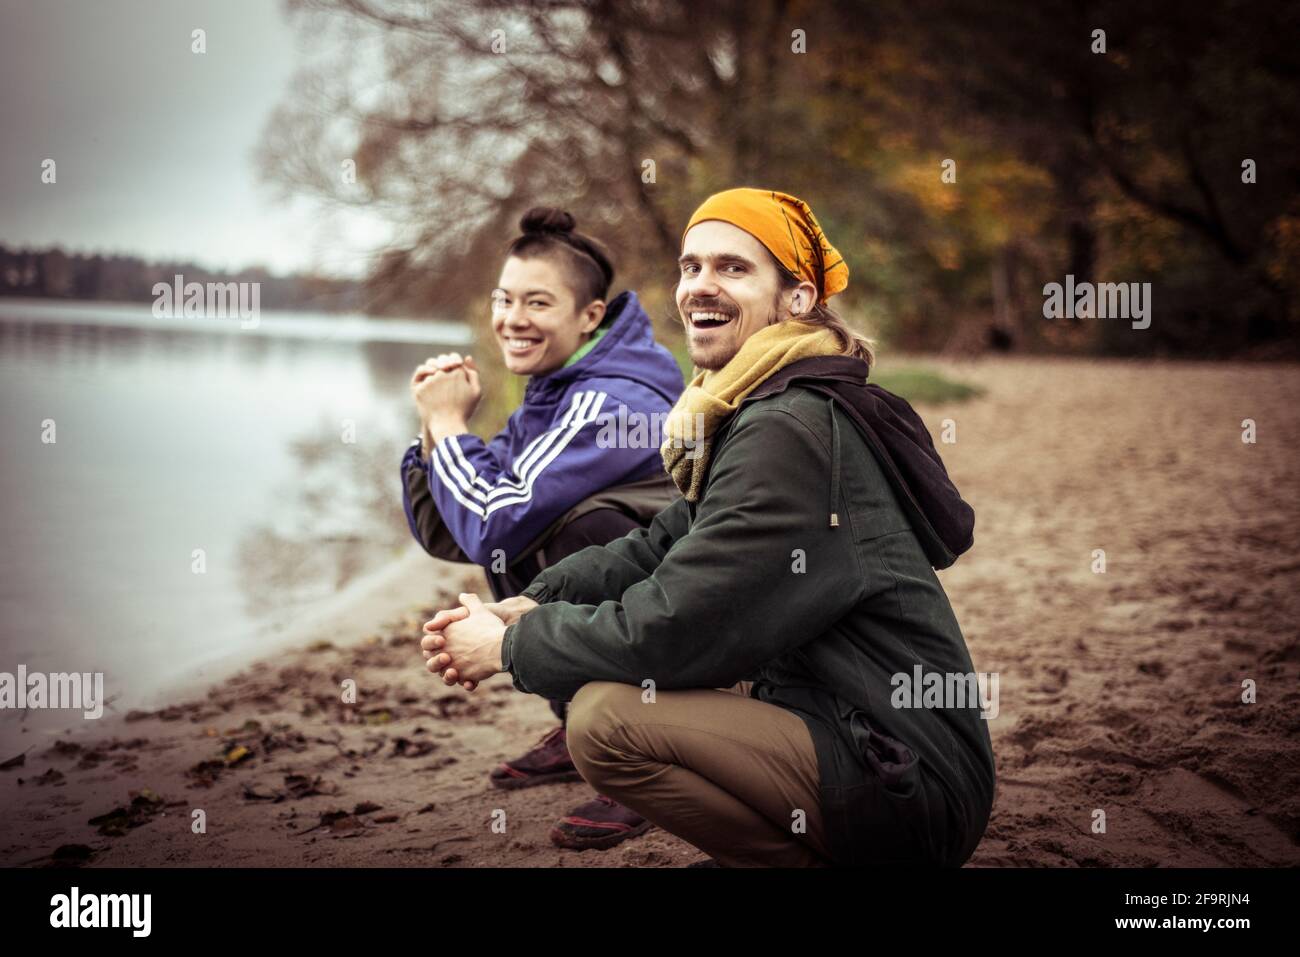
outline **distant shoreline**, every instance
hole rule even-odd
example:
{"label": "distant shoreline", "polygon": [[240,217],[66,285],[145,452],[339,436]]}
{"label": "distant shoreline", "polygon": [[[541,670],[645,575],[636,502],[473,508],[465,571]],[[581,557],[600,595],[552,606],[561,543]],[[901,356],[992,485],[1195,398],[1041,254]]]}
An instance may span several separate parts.
{"label": "distant shoreline", "polygon": [[462,322],[434,319],[371,317],[361,313],[274,309],[262,309],[258,328],[243,329],[238,319],[180,317],[156,318],[149,303],[0,296],[0,323],[60,324],[202,334],[241,333],[247,335],[355,342],[432,343],[468,346],[473,340],[473,330]]}

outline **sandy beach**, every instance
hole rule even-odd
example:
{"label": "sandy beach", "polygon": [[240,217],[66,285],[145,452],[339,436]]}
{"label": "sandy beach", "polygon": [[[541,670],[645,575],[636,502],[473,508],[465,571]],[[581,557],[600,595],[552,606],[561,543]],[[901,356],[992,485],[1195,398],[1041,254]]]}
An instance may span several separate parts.
{"label": "sandy beach", "polygon": [[[919,407],[937,441],[949,418],[957,439],[938,448],[977,516],[975,548],[942,576],[978,670],[1000,675],[1000,714],[989,723],[1000,775],[992,820],[970,866],[1300,866],[1300,490],[1294,472],[1300,440],[1300,367],[1272,364],[1125,362],[1018,358],[926,363],[986,391],[977,400]],[[555,819],[591,793],[581,782],[507,792],[488,787],[490,768],[525,749],[556,723],[543,700],[516,693],[503,675],[470,694],[446,687],[424,671],[417,641],[421,622],[462,590],[486,592],[478,571],[434,561],[413,549],[362,597],[303,620],[301,642],[153,712],[113,716],[64,737],[29,734],[23,758],[0,772],[0,863],[9,866],[683,866],[701,853],[658,829],[609,851],[560,851],[547,838]],[[1242,419],[1255,420],[1258,442],[1242,443]],[[341,702],[342,685],[355,681],[356,704]],[[1256,688],[1255,704],[1241,701],[1246,680]]]}

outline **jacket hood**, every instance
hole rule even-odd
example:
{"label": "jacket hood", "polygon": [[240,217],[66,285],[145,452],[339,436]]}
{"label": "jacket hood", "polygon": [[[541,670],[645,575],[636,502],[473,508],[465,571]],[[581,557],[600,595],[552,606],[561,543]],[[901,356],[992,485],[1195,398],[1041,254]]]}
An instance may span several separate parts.
{"label": "jacket hood", "polygon": [[666,348],[655,341],[651,322],[634,291],[619,293],[608,305],[602,326],[607,330],[593,348],[577,362],[544,375],[530,378],[525,390],[525,401],[539,400],[562,393],[576,383],[586,379],[620,378],[640,383],[663,397],[670,406],[676,402],[684,387],[683,377],[677,362]]}
{"label": "jacket hood", "polygon": [[921,418],[905,399],[867,381],[869,367],[863,360],[844,356],[825,356],[798,360],[779,370],[762,383],[745,401],[779,393],[794,383],[828,396],[851,416],[881,466],[930,561],[934,568],[946,568],[973,545],[974,511],[954,486]]}

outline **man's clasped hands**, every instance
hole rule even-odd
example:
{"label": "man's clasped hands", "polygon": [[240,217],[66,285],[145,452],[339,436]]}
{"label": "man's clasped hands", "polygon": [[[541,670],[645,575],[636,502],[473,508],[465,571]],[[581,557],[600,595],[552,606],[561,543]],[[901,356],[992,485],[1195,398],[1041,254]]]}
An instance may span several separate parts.
{"label": "man's clasped hands", "polygon": [[423,626],[424,635],[420,644],[430,673],[440,674],[448,685],[460,684],[468,691],[474,691],[479,682],[503,671],[501,654],[502,642],[506,629],[538,604],[531,599],[523,597],[508,598],[500,602],[483,603],[476,594],[459,594],[460,606],[440,611]]}

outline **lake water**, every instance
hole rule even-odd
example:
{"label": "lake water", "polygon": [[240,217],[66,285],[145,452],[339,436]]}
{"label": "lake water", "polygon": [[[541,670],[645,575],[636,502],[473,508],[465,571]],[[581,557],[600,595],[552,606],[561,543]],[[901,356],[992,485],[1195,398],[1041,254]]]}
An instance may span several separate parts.
{"label": "lake water", "polygon": [[[297,609],[336,591],[408,547],[396,465],[417,428],[406,385],[411,370],[435,348],[462,347],[470,340],[464,325],[263,311],[257,329],[242,329],[238,319],[155,319],[147,306],[0,301],[0,672],[103,672],[112,714],[156,704],[159,690],[209,661],[261,648]],[[0,739],[12,742],[16,722],[28,729],[68,723],[74,712],[0,710]]]}

